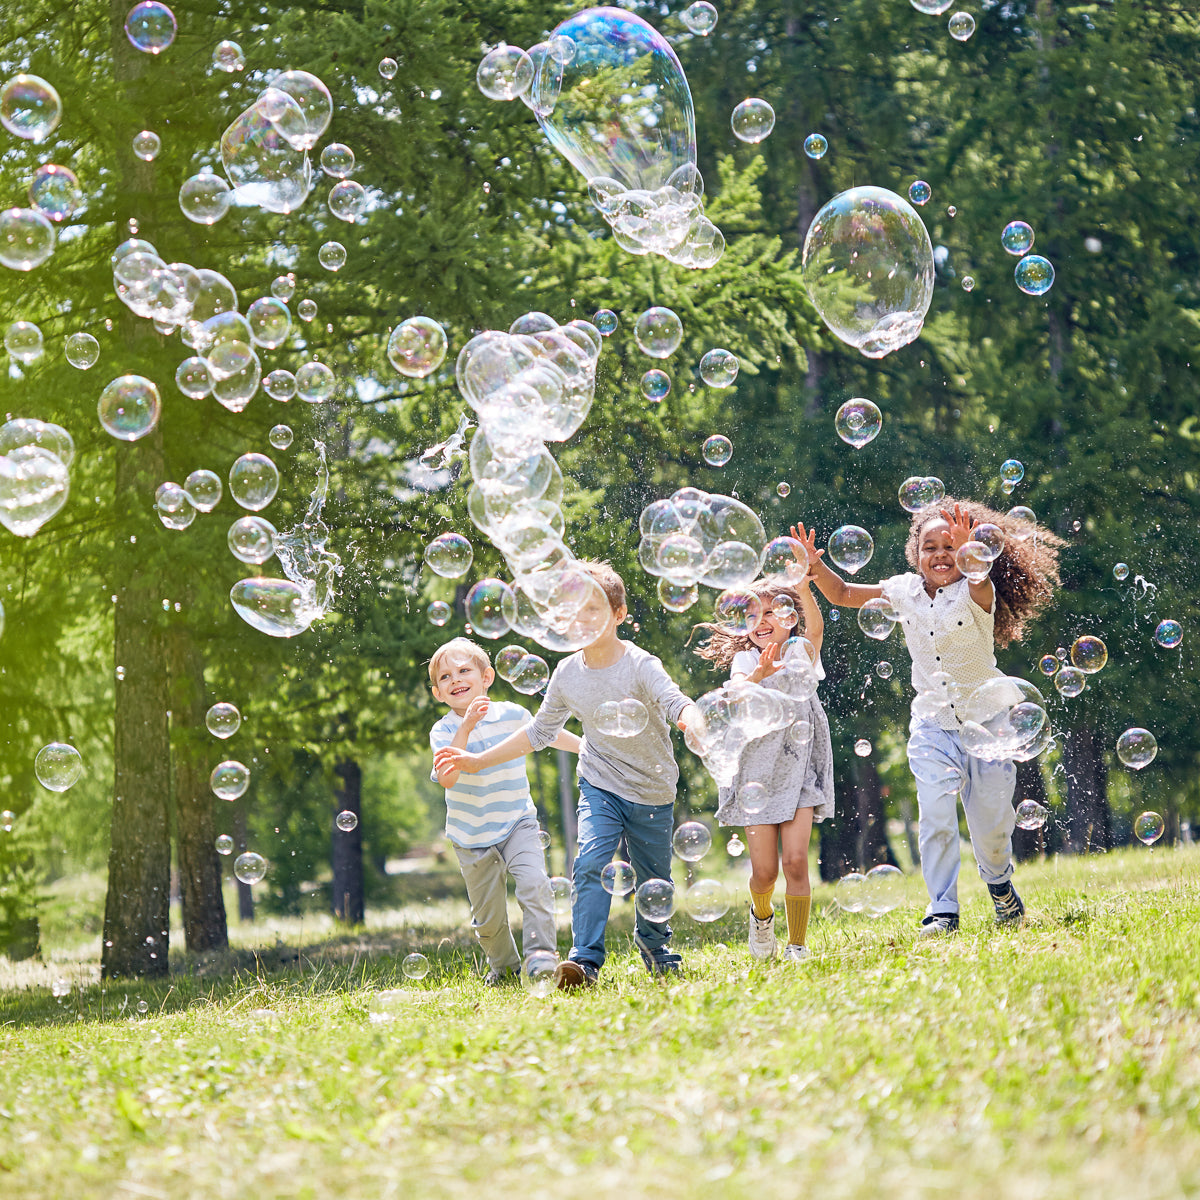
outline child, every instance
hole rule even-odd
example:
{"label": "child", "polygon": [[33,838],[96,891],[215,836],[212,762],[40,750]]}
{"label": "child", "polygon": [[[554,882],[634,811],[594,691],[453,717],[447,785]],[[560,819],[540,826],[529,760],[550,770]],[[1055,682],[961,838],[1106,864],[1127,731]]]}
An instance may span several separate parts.
{"label": "child", "polygon": [[[957,796],[960,792],[979,872],[992,897],[998,924],[1018,923],[1024,916],[1024,904],[1012,884],[1015,770],[1013,763],[985,761],[965,751],[954,701],[965,698],[986,680],[1003,675],[996,665],[994,643],[1004,646],[1022,637],[1027,623],[1047,605],[1058,582],[1058,548],[1065,543],[1054,535],[977,504],[945,500],[945,509],[926,509],[914,515],[904,553],[916,572],[891,577],[874,586],[846,583],[813,554],[815,582],[830,604],[855,608],[881,596],[897,610],[912,661],[913,704],[907,753],[918,794],[921,867],[930,898],[921,931],[923,935],[951,934],[959,928]],[[1004,532],[1004,545],[988,576],[976,583],[967,579],[956,565],[956,554],[980,523],[993,523]],[[803,526],[792,534],[803,539]]]}
{"label": "child", "polygon": [[[549,682],[544,700],[532,724],[479,755],[447,747],[434,756],[438,767],[476,773],[550,744],[571,715],[581,722],[585,734],[579,752],[578,853],[574,862],[573,943],[568,960],[559,965],[558,986],[565,990],[594,985],[605,958],[605,932],[612,896],[602,887],[601,876],[624,834],[638,885],[651,878],[670,879],[675,789],[678,777],[669,732],[670,724],[686,725],[699,719],[699,712],[668,676],[659,659],[616,636],[627,612],[624,582],[608,563],[575,562],[600,585],[596,597],[584,605],[583,620],[600,632],[586,648],[560,661]],[[650,922],[638,912],[634,940],[648,969],[654,976],[679,971],[681,957],[667,948],[672,931],[666,922]],[[618,737],[597,726],[596,711],[603,703],[631,698],[640,701],[648,713],[648,725],[634,737]]]}
{"label": "child", "polygon": [[[523,946],[526,956],[536,950],[556,951],[553,899],[524,762],[484,770],[477,779],[463,780],[456,768],[435,766],[431,777],[446,789],[446,834],[458,857],[472,911],[472,926],[489,963],[485,986],[497,986],[521,965],[507,915],[506,873],[512,875],[523,916]],[[488,700],[487,692],[495,677],[487,652],[467,638],[456,638],[436,650],[428,666],[433,696],[452,710],[431,729],[430,743],[435,755],[443,748],[486,750],[530,722],[528,711],[514,703]],[[579,738],[564,731],[552,742],[557,748],[578,752]]]}
{"label": "child", "polygon": [[[779,871],[781,844],[788,940],[782,958],[796,963],[807,957],[806,936],[811,902],[808,857],[812,823],[834,816],[832,748],[827,717],[815,695],[797,707],[797,716],[811,731],[809,738],[797,739],[794,728],[774,731],[744,747],[733,787],[721,788],[717,817],[720,824],[745,826],[751,863],[749,945],[753,958],[770,959],[776,952],[772,898]],[[731,681],[745,679],[791,696],[799,689],[799,679],[781,667],[782,644],[797,633],[804,635],[814,648],[817,679],[825,678],[819,657],[824,624],[807,576],[796,586],[760,581],[751,588],[763,603],[762,616],[750,634],[735,636],[712,624],[697,626],[712,631],[708,642],[696,652],[718,667],[730,669]],[[748,812],[743,803],[744,788],[750,782],[762,783],[764,803]],[[797,609],[804,623],[797,629]]]}

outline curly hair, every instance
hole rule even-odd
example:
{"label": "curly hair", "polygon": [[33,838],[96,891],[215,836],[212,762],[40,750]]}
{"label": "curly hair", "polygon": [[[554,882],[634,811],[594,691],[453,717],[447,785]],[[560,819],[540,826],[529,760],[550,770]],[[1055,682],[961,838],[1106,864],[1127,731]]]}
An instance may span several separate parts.
{"label": "curly hair", "polygon": [[1002,647],[1023,638],[1028,624],[1051,603],[1054,589],[1060,585],[1058,549],[1066,544],[1064,540],[1040,525],[1036,525],[1032,534],[1022,539],[1017,536],[1028,531],[1028,525],[979,503],[946,497],[939,505],[914,514],[905,548],[906,561],[918,570],[920,540],[926,527],[957,506],[974,522],[996,524],[1005,534],[1004,548],[992,565],[990,576],[997,597],[994,636],[996,643]]}
{"label": "curly hair", "polygon": [[[757,649],[748,635],[734,635],[714,623],[704,622],[694,625],[688,641],[700,630],[708,631],[711,636],[693,652],[710,662],[711,669],[728,670],[736,654],[742,651]],[[788,597],[796,608],[797,622],[792,636],[803,635],[805,631],[799,588],[775,581],[759,580],[749,585],[748,589],[764,601],[764,607],[770,608],[778,597]]]}

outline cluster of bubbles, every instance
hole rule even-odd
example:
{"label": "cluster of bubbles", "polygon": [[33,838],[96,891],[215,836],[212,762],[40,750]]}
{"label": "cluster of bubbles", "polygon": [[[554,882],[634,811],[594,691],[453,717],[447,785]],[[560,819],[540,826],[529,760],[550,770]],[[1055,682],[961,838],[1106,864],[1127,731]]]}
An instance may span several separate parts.
{"label": "cluster of bubbles", "polygon": [[1084,635],[1073,642],[1069,652],[1063,647],[1054,654],[1043,655],[1038,665],[1042,674],[1053,678],[1056,691],[1065,698],[1072,698],[1082,693],[1087,685],[1087,677],[1101,671],[1108,662],[1107,647],[1101,639],[1093,635]]}
{"label": "cluster of bubbles", "polygon": [[1050,290],[1055,276],[1053,265],[1045,257],[1031,253],[1035,238],[1034,230],[1026,221],[1014,220],[1005,226],[1001,234],[1001,244],[1008,253],[1020,258],[1014,272],[1015,281],[1020,290],[1029,295],[1041,295]]}
{"label": "cluster of bubbles", "polygon": [[507,646],[495,656],[495,670],[497,675],[522,694],[531,695],[540,693],[548,682],[550,674],[549,666],[542,657],[529,653],[519,646]]}
{"label": "cluster of bubbles", "polygon": [[954,710],[962,722],[960,732],[964,748],[971,754],[986,761],[1030,761],[1049,747],[1053,736],[1042,693],[1031,683],[1018,677],[1000,676],[989,680],[972,691],[965,699],[957,703]]}
{"label": "cluster of bubbles", "polygon": [[865,873],[851,871],[836,882],[834,889],[834,902],[839,910],[849,913],[864,913],[873,918],[879,918],[900,906],[905,900],[904,876],[900,869],[890,864],[879,864]]}
{"label": "cluster of bubbles", "polygon": [[55,424],[30,418],[15,418],[0,426],[0,523],[15,536],[31,537],[64,506],[69,496],[69,469],[75,453],[74,442],[67,430]]}

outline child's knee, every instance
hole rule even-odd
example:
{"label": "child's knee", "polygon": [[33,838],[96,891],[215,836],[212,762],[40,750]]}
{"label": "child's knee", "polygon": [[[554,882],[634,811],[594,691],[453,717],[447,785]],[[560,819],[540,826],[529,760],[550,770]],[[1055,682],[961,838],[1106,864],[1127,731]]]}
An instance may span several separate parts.
{"label": "child's knee", "polygon": [[790,879],[808,879],[808,857],[807,853],[784,851],[782,858],[782,866],[785,876]]}

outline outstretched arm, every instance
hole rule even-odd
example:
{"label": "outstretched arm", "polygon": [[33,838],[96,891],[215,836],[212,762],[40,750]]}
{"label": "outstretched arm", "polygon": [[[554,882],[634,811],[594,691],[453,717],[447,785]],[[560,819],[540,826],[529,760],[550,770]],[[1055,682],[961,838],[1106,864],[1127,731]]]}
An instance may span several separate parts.
{"label": "outstretched arm", "polygon": [[562,730],[551,744],[553,748],[578,754],[582,739],[576,735],[566,730]]}
{"label": "outstretched arm", "polygon": [[[797,589],[804,621],[804,635],[812,645],[817,655],[820,655],[823,641],[824,619],[812,593],[811,583],[813,576],[811,570]],[[814,558],[809,561],[820,561]]]}
{"label": "outstretched arm", "polygon": [[882,588],[878,585],[851,584],[841,578],[822,561],[823,551],[815,547],[815,530],[806,531],[802,523],[791,528],[791,536],[805,545],[809,555],[811,577],[823,596],[833,605],[858,609],[870,600],[882,596]]}
{"label": "outstretched arm", "polygon": [[441,748],[434,753],[434,765],[440,781],[452,771],[456,780],[458,772],[475,773],[486,768],[524,756],[533,752],[533,747],[525,729],[520,729],[486,751],[473,754],[450,745]]}
{"label": "outstretched arm", "polygon": [[[950,525],[951,542],[956,555],[959,549],[973,538],[973,531],[978,523],[974,521],[956,504],[953,511],[942,510],[941,515]],[[993,608],[995,592],[989,575],[979,582],[968,580],[969,594],[973,602],[989,614]]]}

